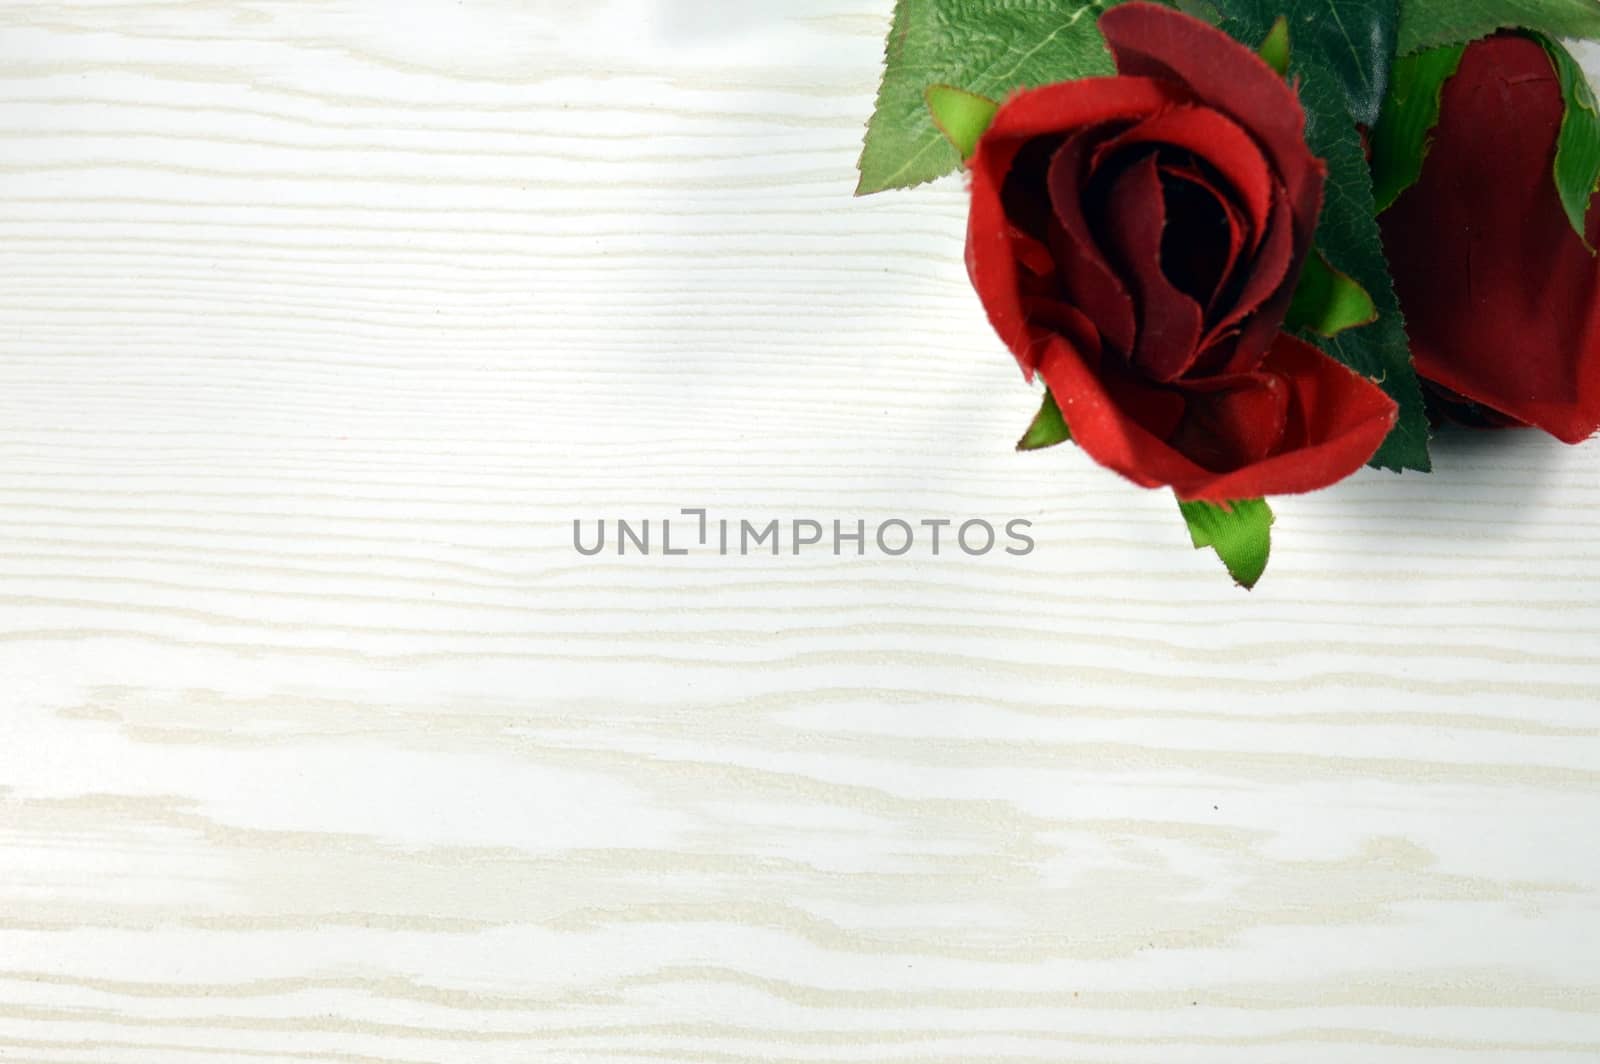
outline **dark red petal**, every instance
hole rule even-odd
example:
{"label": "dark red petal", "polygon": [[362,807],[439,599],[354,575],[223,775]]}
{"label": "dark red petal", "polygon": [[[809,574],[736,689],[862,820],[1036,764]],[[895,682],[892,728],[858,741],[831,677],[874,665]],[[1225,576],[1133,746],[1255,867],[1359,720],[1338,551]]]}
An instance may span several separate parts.
{"label": "dark red petal", "polygon": [[1053,248],[1062,284],[1069,296],[1098,327],[1107,344],[1125,355],[1133,349],[1137,332],[1134,300],[1116,271],[1106,259],[1083,214],[1082,173],[1089,147],[1086,135],[1068,140],[1057,152],[1050,165],[1047,180],[1050,203],[1055,217],[1057,246]]}
{"label": "dark red petal", "polygon": [[[1220,215],[1225,232],[1219,234],[1194,231],[1190,215],[1197,212],[1169,207],[1170,228],[1164,237],[1163,261],[1176,285],[1205,301],[1207,311],[1211,310],[1233,276],[1246,242],[1247,226],[1236,205],[1217,186],[1215,181],[1195,166],[1163,163],[1159,166],[1167,187],[1169,206],[1174,199],[1192,199],[1178,191],[1185,188],[1196,190],[1192,196],[1202,196],[1215,205],[1215,212]],[[1172,246],[1180,242],[1189,246],[1191,255],[1204,256],[1204,261],[1180,272],[1188,278],[1189,288],[1173,271],[1173,262],[1180,250]]]}
{"label": "dark red petal", "polygon": [[1257,365],[1275,339],[1293,295],[1293,287],[1288,283],[1295,247],[1295,235],[1288,205],[1281,196],[1274,200],[1272,217],[1266,229],[1265,240],[1256,255],[1243,265],[1244,286],[1207,335],[1203,345],[1208,346],[1242,325],[1240,336],[1220,374],[1227,375],[1249,372]]}
{"label": "dark red petal", "polygon": [[1015,253],[1019,265],[1039,278],[1053,278],[1055,274],[1055,262],[1047,246],[1022,233],[1013,233]]}
{"label": "dark red petal", "polygon": [[1309,241],[1320,210],[1325,168],[1305,144],[1305,116],[1296,92],[1255,53],[1216,28],[1167,7],[1139,0],[1114,7],[1101,16],[1098,23],[1122,75],[1170,80],[1182,85],[1200,102],[1231,117],[1256,140],[1286,188],[1297,230]]}
{"label": "dark red petal", "polygon": [[1093,322],[1077,308],[1060,300],[1038,297],[1024,299],[1023,308],[1032,326],[1044,336],[1059,334],[1068,340],[1090,366],[1098,365],[1102,348],[1100,335]]}
{"label": "dark red petal", "polygon": [[[1443,92],[1440,119],[1420,180],[1379,218],[1418,369],[1426,378],[1467,399],[1575,444],[1600,428],[1600,266],[1569,226],[1550,175],[1564,103],[1552,65],[1541,44],[1522,36],[1498,36],[1470,46]],[[1600,242],[1600,207],[1586,219],[1589,241]]]}
{"label": "dark red petal", "polygon": [[1236,470],[1261,461],[1279,449],[1288,421],[1291,392],[1288,382],[1274,373],[1261,372],[1226,378],[1213,378],[1188,389],[1186,415],[1171,439],[1172,445],[1204,468],[1222,471]]}
{"label": "dark red petal", "polygon": [[1169,440],[1182,422],[1187,406],[1184,393],[1170,386],[1158,385],[1115,364],[1102,366],[1100,378],[1107,396],[1118,409],[1156,440]]}
{"label": "dark red petal", "polygon": [[1305,492],[1328,486],[1358,470],[1371,457],[1394,424],[1398,408],[1379,388],[1303,342],[1284,334],[1261,366],[1263,372],[1281,379],[1289,392],[1283,435],[1275,452],[1259,461],[1225,472],[1208,470],[1144,427],[1109,391],[1066,341],[1058,339],[1041,354],[1040,372],[1056,398],[1076,442],[1097,461],[1145,487],[1171,485],[1181,498],[1221,502],[1262,496]]}
{"label": "dark red petal", "polygon": [[1257,143],[1229,117],[1214,110],[1201,107],[1176,107],[1150,117],[1099,147],[1096,152],[1096,165],[1132,145],[1153,144],[1181,148],[1210,164],[1226,181],[1245,210],[1254,233],[1264,232],[1272,204],[1273,178]]}
{"label": "dark red petal", "polygon": [[1021,304],[1013,228],[1006,218],[1001,196],[1005,178],[1018,151],[1031,137],[1057,134],[1103,123],[1132,121],[1187,99],[1179,87],[1171,83],[1139,78],[1094,78],[1059,83],[1015,94],[1002,105],[969,162],[972,181],[966,258],[969,274],[994,328],[1016,357],[1026,376],[1031,379],[1035,368],[1029,331]]}
{"label": "dark red petal", "polygon": [[[1204,472],[1169,446],[1141,422],[1141,414],[1149,416],[1132,397],[1167,390],[1128,376],[1102,375],[1086,364],[1073,346],[1057,336],[1040,355],[1039,371],[1061,410],[1075,440],[1094,460],[1144,487],[1157,487],[1200,475]],[[1118,385],[1113,392],[1106,386],[1115,379]]]}
{"label": "dark red petal", "polygon": [[1375,383],[1357,374],[1314,347],[1286,334],[1280,334],[1261,366],[1262,372],[1282,379],[1290,390],[1285,429],[1275,454],[1254,465],[1244,467],[1213,482],[1179,492],[1186,498],[1203,498],[1213,501],[1313,491],[1341,480],[1366,464],[1393,428],[1399,408]]}
{"label": "dark red petal", "polygon": [[1423,379],[1422,388],[1430,421],[1435,426],[1447,421],[1478,429],[1528,428],[1527,424],[1465,398],[1434,382]]}
{"label": "dark red petal", "polygon": [[1104,228],[1123,266],[1131,276],[1137,299],[1139,328],[1130,362],[1152,380],[1171,381],[1182,375],[1196,358],[1202,325],[1202,311],[1197,302],[1173,285],[1162,269],[1161,255],[1166,218],[1163,190],[1155,156],[1147,154],[1116,179],[1106,202]]}

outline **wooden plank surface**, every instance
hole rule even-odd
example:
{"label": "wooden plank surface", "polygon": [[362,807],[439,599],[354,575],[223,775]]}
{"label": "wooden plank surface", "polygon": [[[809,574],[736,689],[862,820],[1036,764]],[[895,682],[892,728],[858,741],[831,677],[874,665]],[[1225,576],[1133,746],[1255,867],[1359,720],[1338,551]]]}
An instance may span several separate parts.
{"label": "wooden plank surface", "polygon": [[[960,183],[853,201],[852,166],[877,75],[886,1],[68,2],[0,7],[0,1061],[131,1064],[195,1061],[494,1062],[1571,1062],[1600,1060],[1600,604],[1600,451],[1521,435],[1441,438],[1433,478],[1364,473],[1330,492],[1282,503],[1273,569],[1250,596],[1190,549],[1169,498],[1130,488],[1069,449],[1018,457],[1010,448],[1038,401],[989,332],[962,273]],[[579,556],[571,522],[671,517],[687,506],[737,521],[1032,520],[1033,554]]]}

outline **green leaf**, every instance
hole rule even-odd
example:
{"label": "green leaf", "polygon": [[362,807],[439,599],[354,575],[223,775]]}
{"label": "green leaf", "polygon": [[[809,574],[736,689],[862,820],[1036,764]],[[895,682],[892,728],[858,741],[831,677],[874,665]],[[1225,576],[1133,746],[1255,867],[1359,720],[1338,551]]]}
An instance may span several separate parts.
{"label": "green leaf", "polygon": [[1220,24],[1222,17],[1213,0],[1172,0],[1175,7],[1184,13],[1215,26]]}
{"label": "green leaf", "polygon": [[1395,56],[1399,19],[1399,0],[1217,0],[1217,5],[1232,25],[1224,25],[1238,41],[1260,41],[1266,39],[1278,17],[1287,17],[1296,59],[1325,68],[1333,75],[1342,94],[1346,110],[1357,123],[1370,126],[1377,121],[1387,89],[1389,72]]}
{"label": "green leaf", "polygon": [[1071,440],[1071,433],[1052,395],[1046,390],[1041,407],[1024,435],[1015,447],[1019,451],[1030,451],[1050,447]]}
{"label": "green leaf", "polygon": [[1179,508],[1188,526],[1193,544],[1197,550],[1209,547],[1215,551],[1235,581],[1246,589],[1252,589],[1264,573],[1270,555],[1270,529],[1275,517],[1263,498],[1228,503],[1227,507],[1205,502],[1179,502]]}
{"label": "green leaf", "polygon": [[1387,210],[1403,192],[1419,181],[1434,127],[1438,123],[1443,86],[1458,68],[1466,47],[1459,44],[1430,50],[1397,60],[1393,73],[1391,89],[1378,124],[1370,134],[1371,167],[1374,177],[1375,197],[1378,213]]}
{"label": "green leaf", "polygon": [[992,122],[999,107],[993,100],[946,85],[929,86],[925,93],[926,102],[937,128],[957,150],[963,162],[972,155],[982,134]]}
{"label": "green leaf", "polygon": [[1428,451],[1428,422],[1420,388],[1412,363],[1404,323],[1383,249],[1374,203],[1372,179],[1359,134],[1346,111],[1344,94],[1335,75],[1313,59],[1297,43],[1291,69],[1299,81],[1301,99],[1307,114],[1307,139],[1312,152],[1326,161],[1329,170],[1315,244],[1330,266],[1364,288],[1378,311],[1377,320],[1330,337],[1309,333],[1307,338],[1336,360],[1378,383],[1400,408],[1397,423],[1370,463],[1382,469],[1428,471],[1431,467]]}
{"label": "green leaf", "polygon": [[1600,182],[1600,115],[1595,96],[1583,70],[1569,52],[1557,41],[1545,37],[1540,39],[1551,58],[1561,83],[1565,106],[1565,112],[1558,138],[1553,177],[1564,208],[1573,229],[1587,245],[1586,220],[1591,198]]}
{"label": "green leaf", "polygon": [[1600,38],[1600,4],[1592,0],[1402,0],[1398,44],[1398,54],[1407,55],[1437,46],[1470,42],[1504,28],[1521,27],[1557,37],[1588,39]]}
{"label": "green leaf", "polygon": [[1292,330],[1307,330],[1328,339],[1348,329],[1373,323],[1378,317],[1377,307],[1369,294],[1359,283],[1330,266],[1320,252],[1315,252],[1308,257],[1285,321],[1285,327]]}
{"label": "green leaf", "polygon": [[1119,0],[897,0],[886,49],[885,71],[860,157],[858,195],[918,185],[953,171],[961,162],[956,148],[939,132],[925,103],[924,93],[929,84],[947,85],[999,101],[1016,89],[1089,76],[1113,74],[1114,68],[1096,23],[1099,15]]}
{"label": "green leaf", "polygon": [[1289,68],[1291,49],[1288,20],[1281,15],[1274,23],[1267,36],[1258,50],[1263,59],[1281,76],[1286,76]]}
{"label": "green leaf", "polygon": [[1330,265],[1364,287],[1378,310],[1378,320],[1331,337],[1312,336],[1312,341],[1334,358],[1378,383],[1400,407],[1397,424],[1371,461],[1381,469],[1430,471],[1428,448],[1429,427],[1421,391],[1411,360],[1410,347],[1382,244],[1373,195],[1372,181],[1358,132],[1342,114],[1339,91],[1330,76],[1309,65],[1301,70],[1301,95],[1312,118],[1307,135],[1312,151],[1326,160],[1330,169],[1315,243]]}

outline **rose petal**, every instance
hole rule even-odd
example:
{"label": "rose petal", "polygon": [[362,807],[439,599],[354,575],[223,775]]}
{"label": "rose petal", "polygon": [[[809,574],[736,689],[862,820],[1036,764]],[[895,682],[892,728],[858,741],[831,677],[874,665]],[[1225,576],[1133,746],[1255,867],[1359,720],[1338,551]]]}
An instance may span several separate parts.
{"label": "rose petal", "polygon": [[1059,300],[1044,298],[1026,298],[1022,305],[1032,326],[1045,336],[1058,334],[1067,338],[1091,367],[1098,364],[1102,350],[1100,335],[1093,322],[1074,306]]}
{"label": "rose petal", "polygon": [[1115,269],[1107,261],[1083,213],[1081,173],[1091,146],[1086,134],[1068,140],[1057,151],[1049,167],[1047,181],[1050,203],[1057,224],[1054,233],[1058,246],[1054,249],[1059,275],[1069,297],[1085,312],[1112,348],[1126,355],[1134,348],[1137,332],[1134,300]]}
{"label": "rose petal", "polygon": [[1104,226],[1111,246],[1117,249],[1120,263],[1131,276],[1137,297],[1139,329],[1130,360],[1148,377],[1157,381],[1171,381],[1182,375],[1197,355],[1203,315],[1198,303],[1173,285],[1162,268],[1161,256],[1166,219],[1165,196],[1154,154],[1145,156],[1114,181],[1106,203]]}
{"label": "rose petal", "polygon": [[1305,343],[1282,334],[1261,366],[1262,372],[1281,379],[1288,392],[1283,434],[1275,451],[1260,460],[1226,472],[1205,469],[1164,439],[1152,434],[1064,339],[1053,342],[1041,355],[1040,370],[1079,445],[1096,460],[1144,487],[1171,485],[1181,498],[1216,502],[1311,491],[1328,486],[1361,468],[1386,437],[1398,414],[1395,404],[1376,386]]}
{"label": "rose petal", "polygon": [[1056,153],[1067,138],[1063,135],[1037,138],[1022,146],[1013,159],[1009,171],[1005,174],[1001,189],[1001,200],[1008,220],[1018,230],[1045,244],[1050,242],[1054,218],[1049,201],[1047,179],[1050,164]]}
{"label": "rose petal", "polygon": [[1227,116],[1209,108],[1188,106],[1173,108],[1148,118],[1100,146],[1095,153],[1095,166],[1132,146],[1143,144],[1156,144],[1184,149],[1213,167],[1237,196],[1256,235],[1265,231],[1272,204],[1273,177],[1256,141]]}
{"label": "rose petal", "polygon": [[1176,432],[1183,420],[1187,407],[1185,393],[1169,386],[1157,385],[1123,368],[1108,363],[1100,368],[1100,379],[1107,395],[1117,409],[1156,440],[1167,440]]}
{"label": "rose petal", "polygon": [[1283,197],[1274,200],[1272,217],[1266,229],[1266,237],[1258,253],[1240,268],[1244,284],[1231,306],[1217,321],[1202,343],[1208,347],[1242,325],[1238,338],[1227,352],[1226,361],[1216,370],[1221,375],[1232,375],[1253,370],[1275,340],[1293,294],[1293,286],[1287,283],[1294,255],[1295,234],[1289,208]]}
{"label": "rose petal", "polygon": [[1274,339],[1293,294],[1292,287],[1273,276],[1285,248],[1284,277],[1296,277],[1310,246],[1322,202],[1326,166],[1312,155],[1305,141],[1305,115],[1295,91],[1256,54],[1221,31],[1168,8],[1137,0],[1106,11],[1099,23],[1120,71],[1127,76],[1170,78],[1183,85],[1201,103],[1230,116],[1254,138],[1282,185],[1273,207],[1285,206],[1292,224],[1285,227],[1276,215],[1267,226],[1263,248],[1255,262],[1239,269],[1250,280],[1231,310],[1214,325],[1203,344],[1209,350],[1190,373],[1231,374],[1253,370]]}
{"label": "rose petal", "polygon": [[1115,76],[1064,81],[1013,93],[1004,102],[981,138],[970,164],[975,171],[985,151],[991,155],[990,163],[1008,165],[1017,148],[1033,138],[1064,134],[1109,123],[1133,122],[1168,107],[1193,101],[1180,84],[1170,80],[1143,77]]}
{"label": "rose petal", "polygon": [[[1565,105],[1550,59],[1539,43],[1520,36],[1500,36],[1471,45],[1443,91],[1440,119],[1419,181],[1379,218],[1419,372],[1426,378],[1467,399],[1576,444],[1600,428],[1600,266],[1569,226],[1549,173]],[[1587,218],[1588,240],[1600,243],[1600,207]]]}
{"label": "rose petal", "polygon": [[1435,426],[1446,420],[1474,428],[1487,429],[1526,428],[1531,427],[1525,423],[1468,399],[1432,381],[1424,379],[1421,385],[1430,420]]}
{"label": "rose petal", "polygon": [[1101,16],[1098,23],[1121,75],[1172,80],[1185,87],[1198,101],[1229,116],[1253,136],[1286,189],[1297,232],[1311,236],[1320,210],[1326,166],[1312,155],[1305,141],[1305,116],[1296,91],[1261,58],[1222,31],[1167,7],[1138,0],[1112,8]]}
{"label": "rose petal", "polygon": [[1018,264],[1029,277],[1020,278],[1018,282],[1027,285],[1037,284],[1047,287],[1054,287],[1057,275],[1055,259],[1049,248],[1042,242],[1019,229],[1012,229],[1011,236],[1013,253]]}
{"label": "rose petal", "polygon": [[1017,284],[1018,267],[1013,250],[1013,228],[1007,220],[1000,193],[1015,156],[1029,138],[1111,122],[1128,122],[1188,99],[1178,85],[1144,78],[1095,78],[1059,83],[1014,94],[1000,108],[969,162],[972,181],[966,258],[969,274],[995,330],[1015,355],[1026,377],[1031,379],[1036,368]]}
{"label": "rose petal", "polygon": [[[1163,237],[1162,263],[1175,285],[1203,303],[1207,312],[1213,309],[1232,278],[1245,245],[1246,224],[1237,207],[1198,166],[1162,162],[1160,168],[1167,194],[1169,226]],[[1211,228],[1220,215],[1221,232]]]}
{"label": "rose petal", "polygon": [[1257,464],[1242,468],[1206,488],[1208,498],[1250,498],[1270,494],[1288,494],[1314,490],[1344,478],[1364,466],[1394,427],[1399,408],[1379,386],[1310,345],[1287,334],[1280,334],[1261,366],[1261,371],[1281,378],[1290,389],[1285,430],[1276,453]]}
{"label": "rose petal", "polygon": [[1287,423],[1291,389],[1281,377],[1268,371],[1225,378],[1214,378],[1186,389],[1187,408],[1184,418],[1169,441],[1187,457],[1204,468],[1222,471],[1235,470],[1263,460],[1280,447]]}

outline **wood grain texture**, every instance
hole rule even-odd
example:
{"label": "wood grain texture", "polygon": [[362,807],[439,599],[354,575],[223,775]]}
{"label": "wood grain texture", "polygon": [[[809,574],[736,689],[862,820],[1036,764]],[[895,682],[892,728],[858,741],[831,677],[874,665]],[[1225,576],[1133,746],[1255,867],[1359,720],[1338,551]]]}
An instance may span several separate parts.
{"label": "wood grain texture", "polygon": [[[71,0],[0,5],[0,1061],[114,1064],[217,1062],[1215,1062],[1572,1062],[1600,1060],[1600,604],[1600,445],[1568,449],[1529,435],[1443,437],[1433,478],[1365,473],[1327,493],[1282,502],[1273,569],[1248,597],[1190,549],[1169,498],[1132,489],[1070,451],[1011,453],[1037,401],[989,332],[962,274],[960,183],[852,201],[853,164],[877,72],[887,0],[251,2]],[[660,518],[696,505],[733,519],[1030,518],[1039,547],[1031,556],[579,557],[572,520]]]}

